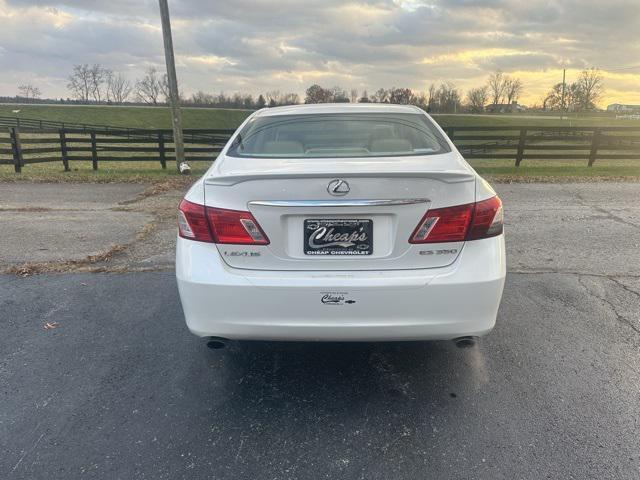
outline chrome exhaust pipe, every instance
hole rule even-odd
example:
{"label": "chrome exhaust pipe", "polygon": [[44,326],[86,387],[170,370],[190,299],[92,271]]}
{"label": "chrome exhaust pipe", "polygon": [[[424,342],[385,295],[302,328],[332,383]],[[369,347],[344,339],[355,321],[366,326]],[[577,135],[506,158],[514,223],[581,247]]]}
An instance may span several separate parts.
{"label": "chrome exhaust pipe", "polygon": [[476,345],[477,341],[478,341],[478,337],[470,336],[465,336],[463,337],[459,337],[453,340],[453,341],[458,348],[470,348]]}
{"label": "chrome exhaust pipe", "polygon": [[219,337],[208,337],[207,343],[207,347],[213,350],[217,350],[225,348],[228,342],[229,342],[228,339],[223,338]]}

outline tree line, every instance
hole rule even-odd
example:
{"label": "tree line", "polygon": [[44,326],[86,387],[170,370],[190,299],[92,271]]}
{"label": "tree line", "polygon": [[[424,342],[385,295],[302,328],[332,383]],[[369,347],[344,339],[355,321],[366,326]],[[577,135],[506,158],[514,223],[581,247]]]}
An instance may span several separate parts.
{"label": "tree line", "polygon": [[[412,104],[432,113],[456,113],[460,112],[479,113],[490,111],[498,111],[513,112],[517,111],[517,103],[524,92],[524,85],[521,79],[507,75],[500,70],[489,75],[484,85],[469,89],[465,97],[453,82],[444,82],[439,85],[431,84],[426,91],[416,91],[409,88],[394,87],[389,89],[380,88],[370,95],[365,89],[361,94],[355,88],[349,91],[337,86],[329,88],[324,88],[316,84],[306,90],[305,103],[338,103],[342,102]],[[540,105],[533,105],[530,109],[541,110],[586,111],[596,109],[604,91],[603,77],[599,70],[593,68],[582,70],[575,82],[568,84],[559,83],[553,86]]]}
{"label": "tree line", "polygon": [[486,84],[480,87],[469,89],[466,99],[453,82],[444,82],[438,85],[432,83],[426,91],[417,91],[404,87],[395,87],[388,89],[380,88],[370,95],[366,89],[360,94],[355,88],[348,92],[340,87],[324,88],[319,85],[313,85],[306,90],[305,103],[316,103],[341,102],[409,104],[414,105],[434,113],[483,112],[488,104],[497,105],[505,104],[509,105],[517,101],[523,92],[523,84],[520,79],[511,77],[498,70],[489,76]]}
{"label": "tree line", "polygon": [[[488,76],[485,84],[469,89],[465,96],[453,82],[444,82],[438,85],[432,83],[425,92],[403,87],[381,88],[371,93],[354,89],[347,90],[338,86],[327,88],[315,84],[306,89],[303,100],[297,93],[285,93],[275,90],[258,95],[240,93],[226,94],[222,92],[216,94],[200,91],[181,98],[183,105],[254,109],[303,103],[386,103],[415,105],[434,113],[455,113],[462,112],[481,113],[487,111],[513,111],[524,92],[524,85],[521,79],[506,74],[498,70]],[[67,88],[75,103],[119,104],[134,103],[153,105],[166,104],[168,93],[167,77],[154,67],[148,68],[142,77],[132,81],[122,74],[97,64],[79,64],[74,66],[68,78]],[[541,105],[531,106],[536,110],[586,111],[595,109],[604,91],[602,74],[595,68],[583,70],[575,81],[568,84],[560,82],[552,87],[542,100]],[[41,94],[40,89],[30,84],[19,85],[17,100],[28,102],[39,101]]]}

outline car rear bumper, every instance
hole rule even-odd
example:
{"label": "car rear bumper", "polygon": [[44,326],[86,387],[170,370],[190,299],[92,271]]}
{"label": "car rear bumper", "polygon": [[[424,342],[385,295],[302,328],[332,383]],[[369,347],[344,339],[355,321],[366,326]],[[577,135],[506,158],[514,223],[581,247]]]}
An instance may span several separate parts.
{"label": "car rear bumper", "polygon": [[416,270],[360,271],[259,271],[230,268],[222,259],[215,245],[177,238],[176,273],[180,296],[188,328],[197,336],[214,336],[233,339],[270,340],[380,341],[439,339],[450,339],[463,336],[480,336],[489,332],[494,326],[506,274],[504,240],[502,236],[467,242],[455,262],[448,267]]}

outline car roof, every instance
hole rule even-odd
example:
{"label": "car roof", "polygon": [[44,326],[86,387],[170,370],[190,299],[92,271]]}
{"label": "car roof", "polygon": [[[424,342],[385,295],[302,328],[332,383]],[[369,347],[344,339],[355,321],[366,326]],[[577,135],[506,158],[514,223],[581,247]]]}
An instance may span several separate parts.
{"label": "car roof", "polygon": [[255,116],[267,116],[308,114],[337,113],[423,113],[425,112],[414,105],[404,105],[373,103],[326,103],[322,104],[303,104],[278,107],[265,108],[256,112]]}

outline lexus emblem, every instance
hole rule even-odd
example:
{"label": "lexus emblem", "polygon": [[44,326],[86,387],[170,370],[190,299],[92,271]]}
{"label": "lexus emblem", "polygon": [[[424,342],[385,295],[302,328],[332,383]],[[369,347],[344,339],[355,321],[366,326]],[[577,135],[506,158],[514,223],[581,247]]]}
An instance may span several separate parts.
{"label": "lexus emblem", "polygon": [[327,189],[328,193],[334,196],[343,196],[349,193],[350,189],[349,184],[344,180],[340,179],[336,179],[331,181],[328,185]]}

